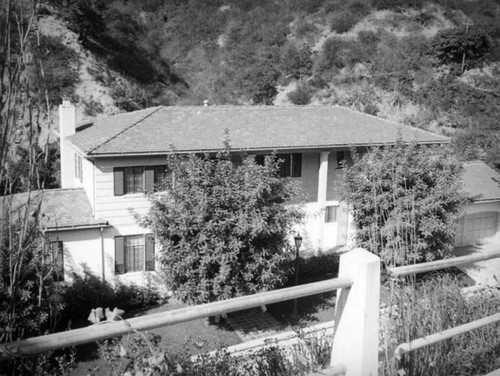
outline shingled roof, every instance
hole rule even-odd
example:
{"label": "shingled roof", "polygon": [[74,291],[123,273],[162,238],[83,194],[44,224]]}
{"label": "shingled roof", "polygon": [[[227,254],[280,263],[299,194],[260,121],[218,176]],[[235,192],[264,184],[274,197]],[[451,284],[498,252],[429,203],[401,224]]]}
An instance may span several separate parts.
{"label": "shingled roof", "polygon": [[[95,219],[92,213],[91,207],[86,194],[82,187],[72,189],[54,189],[42,191],[33,191],[29,193],[20,193],[5,197],[2,197],[3,211],[7,207],[11,207],[11,212],[15,215],[24,210],[29,199],[30,204],[29,215],[37,215],[43,228],[49,231],[54,230],[73,229],[89,227],[106,226],[108,225],[106,221]],[[11,200],[11,205],[7,206],[6,202]]]}
{"label": "shingled roof", "polygon": [[222,147],[226,130],[228,131],[231,147],[236,150],[258,151],[329,148],[333,147],[393,144],[400,133],[404,141],[415,141],[421,143],[448,143],[448,138],[423,130],[399,124],[338,106],[328,107],[303,107],[249,106],[243,107],[201,106],[199,107],[156,107],[96,120],[94,125],[69,137],[70,141],[83,152],[89,156],[165,153],[172,151],[173,146],[177,152],[215,151]]}
{"label": "shingled roof", "polygon": [[464,163],[464,176],[463,174],[464,190],[473,197],[475,202],[488,201],[500,201],[500,174],[492,168],[480,161],[476,161],[472,162],[468,162]]}

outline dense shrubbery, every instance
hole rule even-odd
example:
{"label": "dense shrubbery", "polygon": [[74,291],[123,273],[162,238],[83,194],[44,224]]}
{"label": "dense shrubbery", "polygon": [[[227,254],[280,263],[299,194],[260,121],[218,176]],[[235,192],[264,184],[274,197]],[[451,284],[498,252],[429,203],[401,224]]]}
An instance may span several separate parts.
{"label": "dense shrubbery", "polygon": [[187,157],[171,155],[166,162],[175,179],[175,190],[170,186],[165,186],[166,192],[150,196],[151,207],[146,217],[142,219],[142,224],[150,229],[161,246],[158,252],[157,260],[162,269],[166,284],[171,288],[175,296],[186,303],[197,304],[275,289],[284,284],[288,270],[285,266],[287,250],[291,247],[288,240],[293,226],[302,219],[303,214],[297,201],[298,187],[293,181],[278,177],[279,161],[270,156],[264,158],[263,165],[257,164],[253,157],[244,157],[240,166],[232,163],[229,144],[214,157],[191,155]]}
{"label": "dense shrubbery", "polygon": [[462,28],[446,29],[441,31],[431,40],[430,53],[442,64],[464,64],[464,68],[468,69],[475,67],[484,60],[492,49],[492,42],[490,36],[481,29],[472,27],[468,30]]}
{"label": "dense shrubbery", "polygon": [[[306,258],[302,257],[299,258],[299,278],[305,278],[319,276],[327,274],[332,274],[336,275],[338,273],[340,254],[338,253],[331,253],[327,254],[323,254]],[[295,265],[295,260],[289,260],[289,269],[292,270]]]}
{"label": "dense shrubbery", "polygon": [[311,89],[307,86],[303,85],[298,85],[296,89],[297,90],[292,91],[287,94],[287,96],[292,103],[296,105],[305,105],[309,104],[312,98],[313,93]]}
{"label": "dense shrubbery", "polygon": [[144,309],[159,304],[162,300],[157,288],[152,285],[148,285],[144,287],[132,284],[130,285],[119,284],[115,287],[86,271],[83,277],[78,274],[73,274],[73,283],[64,290],[63,297],[64,307],[63,320],[81,321],[85,322],[91,310],[98,307],[114,309],[116,307],[128,311],[139,309]]}

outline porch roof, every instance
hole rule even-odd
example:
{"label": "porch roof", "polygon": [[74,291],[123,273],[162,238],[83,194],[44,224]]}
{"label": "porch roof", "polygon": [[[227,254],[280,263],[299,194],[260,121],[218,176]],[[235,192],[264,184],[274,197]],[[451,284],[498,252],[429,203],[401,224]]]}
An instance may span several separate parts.
{"label": "porch roof", "polygon": [[29,201],[29,215],[33,216],[38,216],[41,226],[48,231],[65,230],[104,226],[108,225],[106,221],[97,219],[93,216],[91,207],[86,194],[83,188],[75,188],[71,189],[61,189],[39,190],[11,195],[2,198],[0,210],[4,216],[6,208],[10,208],[11,215],[18,216],[26,209],[26,205]]}
{"label": "porch roof", "polygon": [[474,201],[478,202],[485,201],[500,201],[500,173],[493,169],[483,162],[479,161],[473,161],[464,163],[464,173],[463,177],[464,189],[467,193],[474,197]]}

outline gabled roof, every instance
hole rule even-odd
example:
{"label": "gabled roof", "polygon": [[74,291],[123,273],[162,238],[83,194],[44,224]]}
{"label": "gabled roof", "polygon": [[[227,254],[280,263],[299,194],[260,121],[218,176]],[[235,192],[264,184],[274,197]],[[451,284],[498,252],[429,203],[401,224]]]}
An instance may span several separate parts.
{"label": "gabled roof", "polygon": [[103,226],[108,226],[107,222],[102,220],[98,220],[94,218],[90,204],[83,188],[76,188],[72,189],[57,189],[32,191],[29,193],[20,193],[0,198],[2,201],[2,211],[6,210],[10,206],[6,204],[11,199],[11,213],[15,216],[23,213],[25,209],[29,198],[29,215],[38,216],[41,226],[48,231],[76,229]]}
{"label": "gabled roof", "polygon": [[464,172],[463,179],[465,192],[466,192],[473,197],[475,202],[488,201],[495,201],[500,200],[500,174],[492,168],[480,161],[464,162]]}
{"label": "gabled roof", "polygon": [[83,152],[89,156],[130,155],[172,152],[173,146],[177,152],[215,151],[222,148],[226,129],[229,133],[230,144],[233,149],[255,151],[332,148],[333,147],[393,144],[400,133],[404,141],[416,141],[420,143],[448,143],[448,138],[423,130],[406,126],[341,107],[302,107],[248,106],[244,107],[202,106],[198,107],[157,107],[96,120],[94,125],[69,137],[70,141]]}

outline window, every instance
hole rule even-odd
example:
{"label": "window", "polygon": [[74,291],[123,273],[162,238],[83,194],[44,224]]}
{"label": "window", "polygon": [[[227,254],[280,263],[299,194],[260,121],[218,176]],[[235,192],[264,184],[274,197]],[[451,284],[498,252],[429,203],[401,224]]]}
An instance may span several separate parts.
{"label": "window", "polygon": [[337,163],[337,168],[342,168],[342,163],[345,162],[345,152],[343,151],[338,151],[336,155]]}
{"label": "window", "polygon": [[[302,159],[302,153],[294,153],[292,154],[278,154],[277,157],[281,160],[279,173],[281,177],[301,177]],[[257,155],[255,159],[257,164],[264,165],[264,155]]]}
{"label": "window", "polygon": [[82,164],[82,156],[77,153],[75,153],[74,156],[74,162],[75,166],[74,168],[75,174],[75,178],[79,180],[81,182],[83,181]]}
{"label": "window", "polygon": [[173,182],[172,172],[168,171],[166,166],[162,165],[158,166],[154,166],[154,179],[153,177],[154,184],[154,188],[152,188],[156,191],[160,191],[164,189],[164,188],[171,187]]}
{"label": "window", "polygon": [[64,266],[63,245],[63,241],[54,241],[49,243],[49,253],[46,260],[53,268],[52,272],[54,281],[64,281]]}
{"label": "window", "polygon": [[124,168],[124,193],[136,193],[144,191],[144,167],[128,167]]}
{"label": "window", "polygon": [[130,272],[145,271],[154,271],[155,267],[154,254],[155,254],[154,243],[154,238],[150,233],[145,235],[119,236],[115,237],[115,274],[122,274]]}
{"label": "window", "polygon": [[336,223],[337,221],[337,212],[338,206],[336,205],[332,205],[330,206],[326,206],[325,209],[325,223]]}
{"label": "window", "polygon": [[155,189],[171,179],[171,173],[169,173],[164,165],[160,165],[156,166],[144,166],[122,167],[114,168],[114,195],[116,196],[133,193],[147,192],[151,192]]}

